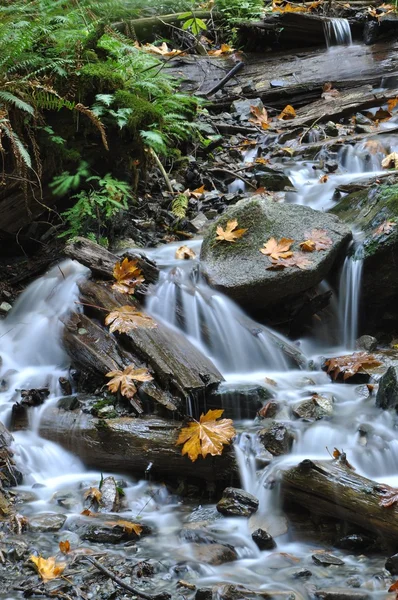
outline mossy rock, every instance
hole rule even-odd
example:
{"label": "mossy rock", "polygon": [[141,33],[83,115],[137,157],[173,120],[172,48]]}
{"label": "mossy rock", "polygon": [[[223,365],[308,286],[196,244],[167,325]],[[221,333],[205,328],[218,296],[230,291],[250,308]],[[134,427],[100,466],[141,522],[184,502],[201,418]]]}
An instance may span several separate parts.
{"label": "mossy rock", "polygon": [[135,94],[125,90],[120,90],[116,92],[114,99],[114,106],[117,108],[127,108],[132,110],[131,114],[128,119],[127,127],[131,133],[135,134],[141,130],[146,128],[156,123],[160,128],[162,121],[162,117],[157,108],[151,102]]}
{"label": "mossy rock", "polygon": [[79,77],[82,91],[85,98],[88,96],[90,97],[94,94],[103,93],[112,93],[124,88],[125,84],[125,80],[120,72],[120,65],[116,62],[109,61],[105,62],[96,62],[85,64],[79,71]]}
{"label": "mossy rock", "polygon": [[[229,210],[209,228],[203,243],[201,255],[201,267],[210,284],[250,310],[274,305],[286,298],[295,296],[315,286],[328,275],[338,259],[344,255],[344,250],[351,238],[350,228],[333,215],[327,214],[302,205],[280,204],[255,196],[248,200],[242,200]],[[311,262],[306,269],[291,267],[280,270],[271,270],[267,268],[271,265],[270,259],[259,251],[272,236],[278,240],[284,237],[293,239],[292,251],[300,252],[299,243],[307,239],[313,229],[325,229],[333,244],[326,250],[308,253],[308,258]],[[216,229],[219,225],[225,228],[228,220],[237,219],[240,228],[247,228],[247,233],[234,243],[216,241]]]}

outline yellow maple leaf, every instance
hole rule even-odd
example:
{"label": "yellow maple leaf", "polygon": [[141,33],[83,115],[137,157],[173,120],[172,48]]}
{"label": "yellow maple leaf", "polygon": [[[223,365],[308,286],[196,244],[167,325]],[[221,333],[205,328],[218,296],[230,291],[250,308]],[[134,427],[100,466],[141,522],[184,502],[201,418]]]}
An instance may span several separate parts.
{"label": "yellow maple leaf", "polygon": [[185,245],[179,247],[176,251],[175,256],[176,259],[185,260],[190,259],[194,259],[196,256],[196,254],[192,249]]}
{"label": "yellow maple leaf", "polygon": [[300,247],[302,251],[307,252],[312,252],[314,251],[316,246],[314,241],[310,239],[308,240],[303,241],[305,242],[300,243]]}
{"label": "yellow maple leaf", "polygon": [[112,371],[107,373],[105,376],[112,379],[106,384],[112,393],[116,393],[120,390],[122,395],[128,398],[133,398],[137,390],[135,386],[134,381],[144,382],[153,380],[153,378],[150,374],[147,369],[143,368],[136,369],[134,365],[130,365],[123,370],[124,371],[118,370]]}
{"label": "yellow maple leaf", "polygon": [[394,152],[393,152],[387,156],[382,162],[382,167],[387,169],[392,168],[396,169],[398,166],[398,153]]}
{"label": "yellow maple leaf", "polygon": [[182,55],[183,52],[174,49],[170,49],[164,41],[160,46],[156,46],[152,44],[146,44],[141,48],[145,51],[154,54],[160,55],[165,57],[169,57],[177,55]]}
{"label": "yellow maple leaf", "polygon": [[294,253],[289,249],[294,241],[293,239],[283,238],[278,242],[273,236],[264,245],[264,247],[260,249],[260,252],[271,257],[276,260],[282,258],[286,258],[290,257]]}
{"label": "yellow maple leaf", "polygon": [[234,242],[243,236],[248,229],[237,229],[238,225],[238,221],[235,219],[233,220],[228,220],[225,230],[220,226],[217,227],[216,232],[217,233],[216,240],[223,241]]}
{"label": "yellow maple leaf", "polygon": [[157,323],[150,317],[141,311],[137,311],[134,307],[125,305],[109,313],[105,319],[105,324],[108,325],[111,332],[117,331],[121,333],[127,333],[133,329],[142,328],[152,329],[157,327]]}
{"label": "yellow maple leaf", "polygon": [[142,526],[138,524],[125,520],[118,520],[116,521],[107,521],[104,523],[113,527],[121,527],[125,533],[130,534],[134,532],[139,537],[142,531]]}
{"label": "yellow maple leaf", "polygon": [[206,415],[202,414],[199,420],[190,422],[187,427],[181,429],[176,445],[183,444],[182,455],[187,454],[193,463],[200,455],[204,458],[209,454],[213,456],[221,455],[223,450],[223,445],[228,445],[236,434],[236,431],[233,426],[233,421],[230,419],[223,419],[219,420],[224,411],[220,409],[215,410],[209,410]]}
{"label": "yellow maple leaf", "polygon": [[145,279],[140,268],[139,268],[137,259],[132,260],[130,261],[127,257],[121,262],[117,262],[114,268],[113,275],[116,281],[113,285],[112,288],[122,293],[130,294],[134,294],[136,286],[144,282]]}
{"label": "yellow maple leaf", "polygon": [[87,491],[85,492],[84,497],[86,499],[99,503],[102,497],[101,491],[97,488],[96,487],[92,487]]}
{"label": "yellow maple leaf", "polygon": [[40,556],[30,555],[30,561],[34,563],[37,570],[40,576],[45,582],[55,579],[61,575],[66,567],[66,563],[57,563],[55,557],[50,557],[46,559],[39,555]]}
{"label": "yellow maple leaf", "polygon": [[278,119],[283,120],[290,120],[295,118],[296,116],[296,112],[292,105],[287,105],[282,111],[278,117]]}

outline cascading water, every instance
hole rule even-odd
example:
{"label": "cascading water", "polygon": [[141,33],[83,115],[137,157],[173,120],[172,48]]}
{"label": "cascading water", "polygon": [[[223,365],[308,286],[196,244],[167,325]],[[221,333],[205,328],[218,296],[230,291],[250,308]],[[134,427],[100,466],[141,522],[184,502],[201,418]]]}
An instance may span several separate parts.
{"label": "cascading water", "polygon": [[361,287],[361,282],[364,252],[362,244],[357,242],[351,255],[347,256],[344,263],[339,288],[339,317],[341,334],[344,347],[352,350],[354,349],[358,331],[359,307]]}
{"label": "cascading water", "polygon": [[352,45],[352,38],[349,21],[343,18],[328,18],[323,21],[323,25],[327,47],[338,45]]}

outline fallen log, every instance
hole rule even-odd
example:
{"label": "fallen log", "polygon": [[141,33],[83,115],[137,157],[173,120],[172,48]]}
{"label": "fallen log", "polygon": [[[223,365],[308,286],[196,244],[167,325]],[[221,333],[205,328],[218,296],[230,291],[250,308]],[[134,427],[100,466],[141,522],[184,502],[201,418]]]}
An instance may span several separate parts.
{"label": "fallen log", "polygon": [[385,538],[394,546],[398,548],[398,504],[393,504],[387,508],[382,506],[380,502],[386,495],[387,486],[380,484],[361,476],[352,469],[337,461],[314,461],[306,459],[298,465],[283,472],[282,477],[282,494],[285,501],[301,505],[311,512],[344,520],[376,533]]}
{"label": "fallen log", "polygon": [[187,456],[181,456],[181,447],[175,446],[181,423],[171,420],[152,417],[142,418],[131,418],[99,419],[78,410],[64,410],[50,405],[43,414],[40,426],[40,435],[47,439],[58,443],[66,449],[79,456],[87,466],[101,471],[125,472],[141,477],[147,477],[159,481],[176,481],[182,478],[195,480],[206,481],[209,488],[216,486],[221,488],[236,475],[236,466],[232,447],[225,447],[222,456],[199,458],[193,465]]}
{"label": "fallen log", "polygon": [[[190,18],[186,12],[164,15],[158,15],[151,17],[146,17],[116,22],[111,25],[113,29],[141,41],[147,41],[156,39],[156,34],[159,34],[163,31],[167,32],[170,26],[177,26],[181,27],[184,22]],[[214,18],[215,14],[205,10],[199,11],[195,10],[194,15],[197,18],[203,20]]]}

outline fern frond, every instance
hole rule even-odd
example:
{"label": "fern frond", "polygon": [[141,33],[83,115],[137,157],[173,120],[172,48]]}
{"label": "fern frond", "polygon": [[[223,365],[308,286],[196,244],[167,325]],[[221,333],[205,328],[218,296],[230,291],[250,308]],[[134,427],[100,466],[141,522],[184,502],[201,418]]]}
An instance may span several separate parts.
{"label": "fern frond", "polygon": [[186,217],[186,215],[188,207],[188,197],[184,194],[180,194],[176,196],[176,197],[173,201],[171,211],[178,219],[182,219]]}
{"label": "fern frond", "polygon": [[13,104],[17,108],[31,115],[34,115],[34,108],[29,104],[25,102],[13,94],[9,92],[5,91],[0,91],[0,100],[7,104]]}

